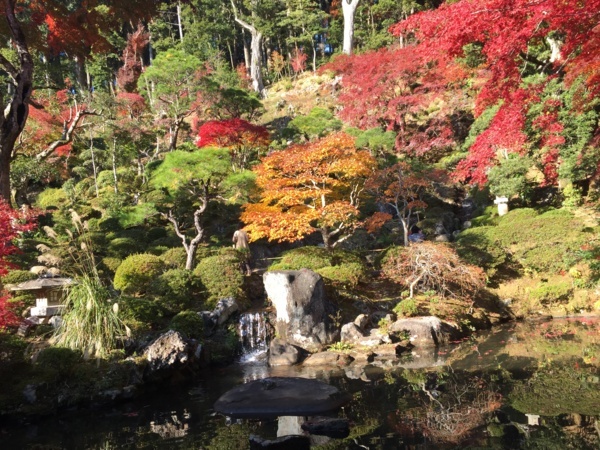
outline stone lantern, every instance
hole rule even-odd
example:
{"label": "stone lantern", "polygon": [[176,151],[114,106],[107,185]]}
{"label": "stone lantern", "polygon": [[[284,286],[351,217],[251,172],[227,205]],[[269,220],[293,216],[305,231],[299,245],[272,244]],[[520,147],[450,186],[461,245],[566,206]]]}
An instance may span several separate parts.
{"label": "stone lantern", "polygon": [[498,195],[494,201],[494,202],[498,207],[498,215],[501,216],[506,215],[508,212],[508,198],[506,197],[498,197]]}

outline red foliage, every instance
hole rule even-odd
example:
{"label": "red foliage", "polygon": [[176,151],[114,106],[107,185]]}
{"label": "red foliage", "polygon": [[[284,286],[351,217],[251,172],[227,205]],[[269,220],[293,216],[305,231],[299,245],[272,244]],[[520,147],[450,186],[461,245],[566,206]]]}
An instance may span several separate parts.
{"label": "red foliage", "polygon": [[306,68],[306,63],[308,56],[302,49],[295,49],[292,56],[291,61],[291,66],[295,73],[303,72]]}
{"label": "red foliage", "polygon": [[411,48],[390,50],[386,49],[360,55],[338,57],[324,68],[341,74],[343,89],[339,99],[344,106],[340,114],[341,118],[353,125],[363,129],[383,126],[387,129],[398,132],[397,149],[406,153],[422,157],[443,153],[456,142],[450,118],[453,111],[467,108],[468,100],[460,89],[461,82],[466,78],[466,72],[456,64],[444,62],[435,66],[427,65],[421,57]]}
{"label": "red foliage", "polygon": [[124,65],[118,70],[117,79],[117,84],[124,92],[132,93],[137,90],[137,82],[142,72],[141,54],[150,41],[150,34],[144,30],[144,26],[140,23],[134,33],[129,34],[126,47],[123,51],[122,61]]}
{"label": "red foliage", "polygon": [[258,154],[263,150],[267,148],[269,143],[269,132],[265,127],[252,124],[242,119],[236,118],[224,120],[215,120],[207,121],[198,128],[198,136],[196,143],[199,148],[213,146],[230,149],[232,160],[234,170],[243,169],[247,169],[252,156]]}
{"label": "red foliage", "polygon": [[123,92],[118,93],[116,98],[119,105],[119,114],[126,117],[130,119],[139,119],[145,110],[146,108],[146,104],[145,99],[140,95],[135,93]]}
{"label": "red foliage", "polygon": [[476,43],[482,44],[482,53],[486,58],[490,76],[478,98],[478,107],[480,111],[502,99],[507,99],[512,91],[517,90],[521,79],[521,63],[530,43],[544,42],[550,33],[557,32],[562,36],[561,57],[553,63],[558,70],[567,62],[567,69],[594,77],[599,76],[591,70],[600,63],[600,52],[594,50],[600,48],[599,24],[600,18],[600,0],[482,0],[476,1],[462,0],[457,2],[444,4],[440,8],[416,14],[392,27],[391,31],[396,35],[414,34],[419,42],[419,53],[429,60],[448,61],[464,54],[465,44]]}
{"label": "red foliage", "polygon": [[20,233],[33,229],[36,224],[36,212],[28,208],[23,210],[14,210],[4,200],[0,199],[0,275],[4,275],[11,265],[5,258],[17,252],[18,248],[13,244],[13,240],[18,237]]}
{"label": "red foliage", "polygon": [[196,143],[199,148],[209,146],[228,147],[242,145],[264,145],[264,143],[269,137],[268,131],[265,127],[252,124],[242,119],[236,118],[232,119],[218,121],[214,120],[208,121],[199,127],[198,132],[198,137]]}
{"label": "red foliage", "polygon": [[507,105],[499,110],[487,129],[478,136],[470,149],[469,155],[459,163],[454,174],[456,179],[460,181],[469,181],[474,184],[479,183],[484,184],[487,180],[487,170],[494,162],[499,154],[517,153],[522,154],[526,151],[525,145],[528,138],[523,131],[526,119],[526,106],[531,97],[531,92],[523,90],[518,90],[511,95]]}

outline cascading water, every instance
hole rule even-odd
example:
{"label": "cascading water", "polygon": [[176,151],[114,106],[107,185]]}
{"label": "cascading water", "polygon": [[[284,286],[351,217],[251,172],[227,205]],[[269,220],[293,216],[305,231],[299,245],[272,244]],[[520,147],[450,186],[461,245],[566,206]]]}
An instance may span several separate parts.
{"label": "cascading water", "polygon": [[267,329],[266,313],[262,312],[255,312],[253,313],[245,313],[240,316],[238,331],[240,338],[242,350],[242,354],[240,358],[240,362],[245,363],[250,363],[264,361],[266,356],[268,347],[267,336],[268,336]]}

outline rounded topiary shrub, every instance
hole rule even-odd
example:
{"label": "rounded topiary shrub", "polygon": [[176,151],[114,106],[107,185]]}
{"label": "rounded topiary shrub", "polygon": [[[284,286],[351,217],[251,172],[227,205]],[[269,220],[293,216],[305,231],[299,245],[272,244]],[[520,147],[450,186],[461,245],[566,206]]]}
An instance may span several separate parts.
{"label": "rounded topiary shrub", "polygon": [[190,307],[193,303],[194,279],[192,272],[184,269],[169,269],[158,277],[152,284],[149,292],[158,297],[157,301],[167,309],[174,312],[178,312]]}
{"label": "rounded topiary shrub", "polygon": [[121,264],[116,271],[114,279],[114,287],[126,294],[138,295],[145,292],[151,284],[154,281],[163,273],[165,266],[162,260],[157,256],[145,253],[128,256]]}
{"label": "rounded topiary shrub", "polygon": [[81,351],[62,347],[49,347],[40,351],[36,359],[36,364],[48,369],[55,371],[58,376],[61,377],[70,376],[73,372],[75,367],[82,359],[82,355]]}
{"label": "rounded topiary shrub", "polygon": [[187,257],[187,251],[182,247],[175,248],[170,248],[160,255],[161,260],[165,263],[165,265],[171,268],[178,269],[184,269]]}
{"label": "rounded topiary shrub", "polygon": [[243,290],[244,276],[241,270],[239,254],[235,249],[224,249],[216,255],[207,257],[201,260],[194,270],[193,275],[198,278],[206,290],[208,295],[207,302],[209,307],[214,307],[221,298],[232,297],[239,301],[244,301],[246,297]]}
{"label": "rounded topiary shrub", "polygon": [[187,310],[188,311],[183,311],[174,316],[169,325],[169,329],[179,332],[188,338],[197,339],[202,338],[203,334],[204,321],[200,315],[196,312]]}
{"label": "rounded topiary shrub", "polygon": [[122,230],[122,227],[118,219],[114,217],[106,217],[99,220],[97,224],[99,230],[105,232],[114,232]]}
{"label": "rounded topiary shrub", "polygon": [[130,255],[138,253],[142,250],[142,245],[143,241],[139,241],[128,237],[120,237],[110,241],[108,245],[108,253],[112,256],[118,258],[125,258]]}
{"label": "rounded topiary shrub", "polygon": [[303,268],[314,270],[333,265],[333,257],[332,252],[323,248],[310,246],[306,246],[284,252],[280,261],[270,266],[268,270],[299,270]]}
{"label": "rounded topiary shrub", "polygon": [[130,328],[132,327],[135,329],[140,328],[141,324],[151,327],[160,323],[163,321],[165,314],[164,308],[159,304],[151,299],[132,297],[128,297],[122,296],[121,298],[119,315]]}
{"label": "rounded topiary shrub", "polygon": [[336,266],[325,267],[317,270],[317,272],[326,280],[337,286],[347,288],[354,288],[364,279],[366,271],[364,265],[360,263],[349,263]]}
{"label": "rounded topiary shrub", "polygon": [[47,188],[38,195],[36,202],[36,206],[42,209],[58,209],[67,204],[68,200],[67,194],[63,189],[59,188]]}

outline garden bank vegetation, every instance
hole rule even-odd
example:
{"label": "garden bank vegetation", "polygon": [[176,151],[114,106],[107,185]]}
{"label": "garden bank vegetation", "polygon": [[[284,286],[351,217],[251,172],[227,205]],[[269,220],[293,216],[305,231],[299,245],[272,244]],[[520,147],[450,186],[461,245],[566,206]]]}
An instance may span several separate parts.
{"label": "garden bank vegetation", "polygon": [[[0,205],[0,359],[19,367],[26,341],[14,333],[35,302],[31,294],[10,291],[10,287],[37,277],[31,267],[73,278],[60,327],[41,325],[26,339],[44,341],[56,378],[72,369],[68,358],[122,359],[133,352],[122,344],[127,339],[143,340],[173,328],[191,338],[203,340],[201,311],[211,311],[221,298],[233,297],[242,309],[263,301],[259,277],[262,271],[307,268],[319,273],[344,317],[354,315],[357,302],[406,316],[432,314],[454,320],[467,330],[491,324],[489,316],[506,307],[516,317],[589,313],[600,311],[599,168],[600,0],[355,1],[351,24],[342,12],[349,2],[284,0],[242,1],[191,0],[186,2],[128,1],[124,10],[114,2],[5,1],[0,26],[9,38],[0,55],[4,115],[0,121]],[[231,238],[240,222],[250,235],[255,273],[247,278],[240,269],[247,255],[231,248]],[[493,202],[498,196],[507,198],[509,213],[500,217]],[[224,342],[233,356],[236,340],[231,331]],[[347,43],[347,27],[354,29],[354,38]]]}

